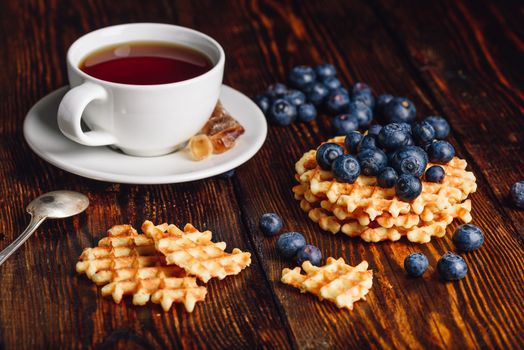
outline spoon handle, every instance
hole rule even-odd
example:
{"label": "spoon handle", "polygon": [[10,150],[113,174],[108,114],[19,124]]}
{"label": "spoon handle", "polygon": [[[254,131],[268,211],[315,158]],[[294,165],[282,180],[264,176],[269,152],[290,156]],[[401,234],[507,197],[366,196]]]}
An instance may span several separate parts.
{"label": "spoon handle", "polygon": [[32,216],[30,222],[25,230],[8,246],[0,252],[0,266],[6,261],[8,257],[14,253],[34,232],[46,218],[42,216]]}

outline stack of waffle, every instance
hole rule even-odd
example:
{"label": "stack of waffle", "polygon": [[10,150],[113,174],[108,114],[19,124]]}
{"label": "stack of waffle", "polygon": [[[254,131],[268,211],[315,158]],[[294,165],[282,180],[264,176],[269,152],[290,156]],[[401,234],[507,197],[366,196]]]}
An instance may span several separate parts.
{"label": "stack of waffle", "polygon": [[112,296],[115,303],[120,303],[124,295],[132,295],[134,305],[144,305],[150,300],[161,305],[164,310],[168,311],[174,303],[183,303],[188,312],[192,312],[197,301],[203,301],[207,293],[206,287],[196,284],[196,278],[207,283],[212,276],[222,279],[229,275],[237,274],[251,263],[250,253],[234,249],[232,254],[225,252],[225,242],[215,243],[211,241],[212,235],[210,231],[200,232],[188,223],[182,231],[174,225],[163,224],[155,227],[149,220],[142,225],[142,231],[146,234],[139,234],[131,225],[117,225],[108,230],[108,236],[100,240],[97,247],[84,249],[76,266],[77,273],[83,273],[98,285],[103,286],[101,291],[103,296]]}
{"label": "stack of waffle", "polygon": [[[394,188],[382,188],[378,186],[376,177],[360,175],[354,183],[342,183],[335,180],[331,171],[322,170],[316,163],[316,150],[310,150],[296,164],[296,178],[299,184],[292,189],[302,209],[307,212],[310,219],[318,224],[324,230],[334,233],[341,232],[351,237],[360,237],[367,242],[376,242],[384,240],[396,241],[405,235],[411,242],[428,243],[432,236],[441,237],[445,235],[446,227],[456,218],[466,223],[471,221],[471,201],[466,197],[476,191],[476,179],[472,172],[466,171],[467,161],[455,157],[447,164],[442,166],[446,174],[444,181],[440,183],[422,182],[423,189],[421,195],[411,202],[403,202],[396,196]],[[338,137],[328,141],[344,145],[344,137]]]}

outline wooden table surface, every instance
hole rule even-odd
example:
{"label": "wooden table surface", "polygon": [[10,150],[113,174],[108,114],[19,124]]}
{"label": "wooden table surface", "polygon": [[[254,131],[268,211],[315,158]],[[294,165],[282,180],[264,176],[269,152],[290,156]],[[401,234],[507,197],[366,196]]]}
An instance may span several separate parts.
{"label": "wooden table surface", "polygon": [[[24,208],[33,198],[48,190],[69,189],[88,194],[91,204],[85,213],[70,219],[49,221],[0,268],[0,349],[48,348],[139,348],[340,348],[524,348],[524,211],[515,209],[507,199],[511,183],[524,179],[523,3],[506,1],[498,3],[484,0],[433,2],[353,1],[298,1],[286,4],[280,1],[102,1],[0,1],[0,248],[6,247],[25,227],[29,218]],[[434,114],[446,116],[452,124],[451,141],[477,177],[478,191],[473,196],[473,223],[483,228],[487,239],[480,250],[463,255],[470,269],[465,279],[451,284],[440,281],[434,269],[440,255],[455,248],[449,237],[459,223],[452,223],[446,237],[421,246],[407,241],[373,244],[323,232],[300,210],[291,192],[295,160],[330,136],[330,118],[323,116],[311,124],[294,124],[289,127],[270,127],[266,143],[254,158],[238,168],[233,179],[214,178],[182,184],[160,185],[128,185],[91,180],[62,171],[39,158],[29,148],[22,135],[23,118],[32,105],[47,94],[67,84],[65,57],[68,46],[82,34],[107,25],[144,21],[172,23],[194,28],[214,36],[228,53],[224,82],[252,97],[272,82],[284,80],[292,65],[331,62],[337,66],[345,85],[365,80],[378,92],[407,96],[416,103],[419,117]],[[189,315],[178,305],[165,314],[157,304],[137,308],[127,299],[119,305],[101,296],[98,287],[75,271],[75,263],[83,248],[94,245],[113,224],[130,223],[138,227],[144,219],[181,224],[188,222],[214,232],[216,239],[252,253],[252,266],[237,276],[208,283],[208,297]],[[366,302],[357,302],[353,311],[343,310],[279,283],[281,269],[291,266],[277,255],[274,238],[264,237],[258,229],[259,216],[271,210],[282,215],[286,230],[300,231],[327,256],[343,257],[353,265],[367,259],[374,272],[374,283]],[[422,279],[407,279],[402,267],[405,256],[419,250],[428,256],[431,267]]]}

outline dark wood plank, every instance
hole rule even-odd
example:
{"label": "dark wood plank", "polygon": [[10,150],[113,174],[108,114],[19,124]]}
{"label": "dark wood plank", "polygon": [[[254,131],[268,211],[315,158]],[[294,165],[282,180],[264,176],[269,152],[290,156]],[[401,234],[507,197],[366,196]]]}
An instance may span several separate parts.
{"label": "dark wood plank", "polygon": [[72,219],[45,223],[20,251],[0,268],[0,348],[176,348],[286,348],[291,346],[284,322],[278,312],[256,256],[248,269],[237,276],[207,283],[208,295],[205,302],[198,304],[192,314],[187,314],[179,304],[166,314],[156,305],[136,307],[127,299],[120,305],[101,297],[98,288],[84,277],[76,274],[75,263],[83,248],[94,245],[110,226],[120,223],[132,223],[137,228],[146,217],[158,223],[166,221],[183,225],[189,221],[199,228],[212,230],[217,241],[227,241],[228,247],[251,251],[230,181],[214,179],[178,185],[142,186],[111,184],[88,180],[62,171],[40,160],[31,152],[23,139],[21,128],[25,113],[36,100],[66,83],[64,58],[67,47],[81,34],[99,27],[123,22],[156,21],[191,25],[183,10],[164,3],[88,1],[69,9],[64,2],[7,2],[2,4],[2,34],[0,38],[2,47],[9,47],[9,54],[1,56],[1,66],[13,68],[2,71],[0,115],[2,119],[0,146],[3,208],[0,212],[2,237],[0,248],[4,248],[25,226],[29,218],[24,212],[24,206],[40,193],[59,188],[68,188],[88,194],[92,204],[85,213]]}

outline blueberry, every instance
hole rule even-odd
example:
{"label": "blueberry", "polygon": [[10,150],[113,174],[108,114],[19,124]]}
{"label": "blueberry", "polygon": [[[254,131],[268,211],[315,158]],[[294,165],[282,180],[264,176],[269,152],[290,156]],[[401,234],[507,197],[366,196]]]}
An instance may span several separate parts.
{"label": "blueberry", "polygon": [[317,112],[316,108],[313,104],[307,103],[305,103],[299,106],[298,107],[298,113],[297,117],[299,121],[304,122],[308,122],[314,120],[317,116]]}
{"label": "blueberry", "polygon": [[395,97],[389,94],[383,94],[376,97],[376,108],[381,109],[390,101]]}
{"label": "blueberry", "polygon": [[444,170],[441,166],[435,165],[436,166],[432,166],[426,170],[425,175],[425,180],[429,182],[440,183],[442,183],[444,179],[445,175],[445,171]]}
{"label": "blueberry", "polygon": [[425,171],[428,161],[428,157],[426,153],[420,147],[416,146],[403,146],[397,150],[390,156],[389,162],[390,166],[396,170],[398,174],[409,174],[413,175],[417,177],[421,177]]}
{"label": "blueberry", "polygon": [[398,176],[396,172],[393,168],[389,167],[385,167],[377,176],[377,182],[380,187],[385,188],[391,188],[395,186],[398,179]]}
{"label": "blueberry", "polygon": [[332,77],[335,77],[337,73],[335,67],[331,64],[325,63],[319,65],[315,68],[316,76],[321,80]]}
{"label": "blueberry", "polygon": [[398,179],[395,187],[397,196],[404,201],[410,201],[418,197],[422,190],[422,185],[420,179],[410,174],[401,174]]}
{"label": "blueberry", "polygon": [[296,66],[291,69],[289,76],[289,81],[292,86],[299,89],[303,90],[307,85],[312,83],[315,81],[316,77],[315,71],[311,67],[302,65],[300,66]]}
{"label": "blueberry", "polygon": [[372,94],[372,91],[370,86],[365,83],[361,82],[356,82],[352,87],[351,91],[353,96],[359,93],[365,93]]}
{"label": "blueberry", "polygon": [[386,125],[381,129],[377,138],[378,143],[381,147],[389,150],[393,150],[405,145],[410,137],[409,133],[405,131],[404,127],[397,123],[391,123]]}
{"label": "blueberry", "polygon": [[463,279],[467,273],[468,268],[466,263],[462,257],[451,252],[448,252],[442,256],[439,260],[437,264],[437,270],[440,275],[442,279],[449,281]]}
{"label": "blueberry", "polygon": [[359,125],[357,118],[355,116],[348,114],[338,114],[333,120],[333,130],[336,135],[344,135],[351,131],[354,131],[358,129]]}
{"label": "blueberry", "polygon": [[435,138],[438,139],[444,139],[449,135],[450,131],[450,126],[448,122],[443,118],[439,116],[429,116],[424,119],[425,122],[427,122],[432,125],[435,131]]}
{"label": "blueberry", "polygon": [[228,171],[218,175],[219,178],[224,179],[228,179],[234,176],[236,172],[236,169],[232,169]]}
{"label": "blueberry", "polygon": [[317,163],[322,169],[327,170],[331,170],[331,167],[334,160],[344,153],[344,149],[339,145],[335,143],[324,143],[317,149],[316,158]]}
{"label": "blueberry", "polygon": [[324,79],[323,78],[322,83],[330,90],[334,90],[340,87],[341,87],[341,82],[335,77],[329,77]]}
{"label": "blueberry", "polygon": [[264,115],[267,115],[271,104],[271,100],[268,96],[264,95],[259,95],[254,98],[254,101],[257,105],[262,111]]}
{"label": "blueberry", "polygon": [[455,150],[453,146],[449,142],[440,140],[434,142],[429,146],[428,151],[429,160],[434,163],[441,164],[446,164],[453,159],[455,154]]}
{"label": "blueberry", "polygon": [[523,209],[524,209],[524,179],[523,181],[519,181],[513,184],[511,188],[511,198],[516,207]]}
{"label": "blueberry", "polygon": [[412,134],[414,139],[417,144],[422,145],[426,144],[432,141],[435,137],[435,130],[431,124],[427,122],[423,121],[421,122],[415,123],[415,124],[412,130]]}
{"label": "blueberry", "polygon": [[367,134],[370,135],[378,136],[379,133],[382,128],[382,126],[378,124],[374,124],[369,127],[368,132]]}
{"label": "blueberry", "polygon": [[413,103],[409,99],[398,97],[393,97],[384,107],[382,112],[385,120],[388,123],[413,122],[416,116],[416,109]]}
{"label": "blueberry", "polygon": [[374,109],[375,105],[375,100],[374,96],[370,93],[362,92],[360,92],[353,95],[352,98],[353,101],[360,101],[370,108],[372,110]]}
{"label": "blueberry", "polygon": [[347,183],[354,183],[360,174],[360,167],[359,163],[355,157],[351,155],[340,155],[332,164],[332,169],[333,175],[337,181]]}
{"label": "blueberry", "polygon": [[399,122],[401,123],[397,123],[402,127],[403,130],[411,135],[412,133],[412,128],[410,124],[406,122]]}
{"label": "blueberry", "polygon": [[330,114],[337,114],[342,113],[347,111],[350,103],[349,95],[345,92],[343,88],[339,88],[331,91],[326,99],[325,105],[327,110]]}
{"label": "blueberry", "polygon": [[262,232],[266,235],[274,235],[278,233],[282,229],[283,223],[282,219],[277,214],[273,213],[266,213],[261,216],[261,217],[259,221],[259,226]]}
{"label": "blueberry", "polygon": [[429,265],[428,259],[424,254],[420,253],[412,253],[405,258],[404,263],[404,268],[409,276],[414,277],[418,277],[422,275],[427,269]]}
{"label": "blueberry", "polygon": [[297,251],[306,245],[306,241],[303,235],[297,232],[288,232],[279,236],[277,243],[277,249],[282,256],[286,258],[290,258],[294,257],[297,253]]}
{"label": "blueberry", "polygon": [[348,113],[353,115],[357,117],[359,124],[359,128],[366,128],[372,123],[373,117],[371,109],[365,104],[362,101],[358,100],[350,103],[348,109]]}
{"label": "blueberry", "polygon": [[305,245],[305,246],[301,248],[297,251],[296,258],[296,262],[300,267],[304,261],[309,261],[312,265],[316,266],[320,266],[322,261],[322,255],[320,250],[316,246],[310,245]]}
{"label": "blueberry", "polygon": [[297,110],[295,106],[294,106],[288,101],[284,99],[276,99],[273,103],[270,109],[268,119],[271,123],[282,126],[286,126],[291,124],[296,118],[297,114]]}
{"label": "blueberry", "polygon": [[266,93],[267,96],[273,99],[277,98],[282,97],[286,94],[287,90],[287,88],[285,84],[281,83],[275,83],[268,86]]}
{"label": "blueberry", "polygon": [[288,90],[284,96],[284,98],[290,102],[290,103],[296,107],[300,106],[306,102],[306,98],[305,94],[301,91],[297,90]]}
{"label": "blueberry", "polygon": [[358,147],[360,143],[363,138],[362,134],[356,131],[354,131],[346,134],[345,141],[345,146],[348,152],[356,155]]}
{"label": "blueberry", "polygon": [[480,228],[474,225],[470,224],[463,224],[456,229],[452,237],[453,242],[458,249],[465,252],[469,252],[479,248],[483,244],[484,240],[484,236]]}
{"label": "blueberry", "polygon": [[319,82],[315,82],[307,86],[305,90],[308,100],[316,106],[322,104],[329,94],[329,90],[328,89],[323,83]]}
{"label": "blueberry", "polygon": [[370,176],[374,176],[381,172],[387,165],[388,160],[386,154],[381,150],[377,148],[367,148],[362,150],[358,152],[357,158],[360,164],[362,174]]}
{"label": "blueberry", "polygon": [[358,147],[357,151],[359,152],[365,149],[373,148],[377,148],[377,144],[376,137],[373,135],[365,135],[362,139]]}

